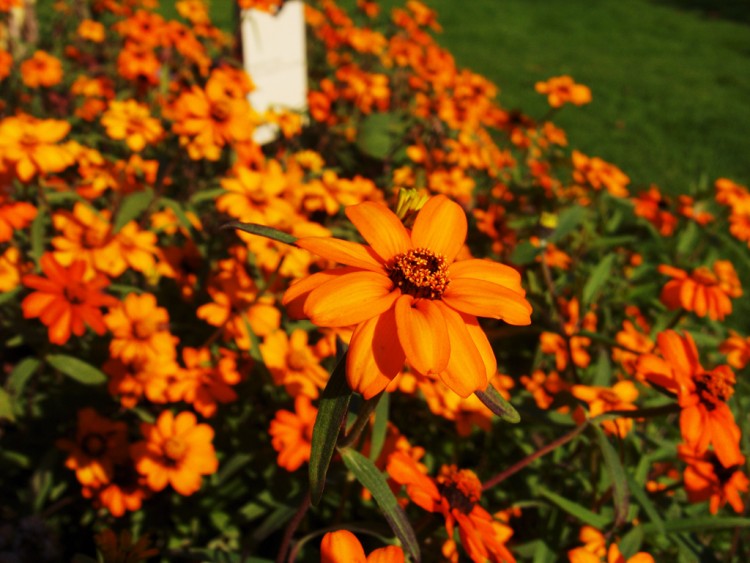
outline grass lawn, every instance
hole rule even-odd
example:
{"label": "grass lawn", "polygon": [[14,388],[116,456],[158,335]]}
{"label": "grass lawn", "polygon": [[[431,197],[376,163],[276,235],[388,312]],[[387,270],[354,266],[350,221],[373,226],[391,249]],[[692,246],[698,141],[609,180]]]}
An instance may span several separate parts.
{"label": "grass lawn", "polygon": [[747,185],[750,180],[750,26],[733,21],[705,17],[700,11],[680,11],[667,2],[603,0],[476,0],[460,2],[453,0],[431,0],[427,3],[437,10],[444,28],[442,40],[460,63],[492,79],[500,88],[502,105],[539,116],[546,110],[546,99],[533,91],[535,81],[566,73],[592,88],[594,101],[587,107],[566,107],[556,120],[568,132],[570,143],[590,155],[599,156],[620,166],[639,188],[653,182],[672,193],[683,193],[702,178],[707,182],[724,175]]}

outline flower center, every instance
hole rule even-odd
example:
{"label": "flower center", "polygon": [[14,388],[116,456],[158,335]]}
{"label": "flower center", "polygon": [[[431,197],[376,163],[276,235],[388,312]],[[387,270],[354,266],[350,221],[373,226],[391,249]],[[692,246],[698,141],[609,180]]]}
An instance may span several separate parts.
{"label": "flower center", "polygon": [[102,435],[93,433],[94,434],[87,434],[82,441],[82,450],[88,455],[93,458],[97,458],[103,455],[106,449],[106,441]]}
{"label": "flower center", "polygon": [[63,289],[64,296],[68,302],[74,305],[78,305],[86,302],[86,297],[88,293],[87,288],[82,284],[71,284]]}
{"label": "flower center", "polygon": [[695,377],[696,388],[701,399],[704,404],[709,410],[713,410],[720,402],[726,402],[733,394],[733,382],[722,370],[716,369],[712,371],[700,374]]}
{"label": "flower center", "polygon": [[441,495],[447,500],[451,507],[456,509],[465,514],[469,514],[479,500],[481,493],[481,483],[475,474],[472,471],[465,469],[459,471],[455,465],[443,466],[437,479],[438,487]]}
{"label": "flower center", "polygon": [[448,266],[444,257],[424,248],[416,248],[395,256],[388,268],[388,274],[393,283],[404,293],[411,295],[417,298],[440,299],[450,281],[447,274]]}
{"label": "flower center", "polygon": [[164,454],[171,462],[177,462],[183,458],[187,450],[187,444],[182,440],[176,437],[172,437],[167,440],[164,445]]}
{"label": "flower center", "polygon": [[708,268],[702,266],[697,268],[692,272],[692,276],[696,282],[702,285],[707,286],[713,286],[718,285],[718,281],[715,276]]}
{"label": "flower center", "polygon": [[218,122],[223,122],[227,120],[231,112],[230,106],[226,101],[222,100],[218,100],[213,103],[211,107],[211,115],[214,120]]}
{"label": "flower center", "polygon": [[134,322],[132,326],[132,333],[137,339],[142,340],[149,339],[156,330],[155,324],[147,319],[141,319]]}
{"label": "flower center", "polygon": [[290,369],[297,371],[302,371],[307,364],[307,356],[304,350],[293,350],[288,353],[287,358],[287,363]]}

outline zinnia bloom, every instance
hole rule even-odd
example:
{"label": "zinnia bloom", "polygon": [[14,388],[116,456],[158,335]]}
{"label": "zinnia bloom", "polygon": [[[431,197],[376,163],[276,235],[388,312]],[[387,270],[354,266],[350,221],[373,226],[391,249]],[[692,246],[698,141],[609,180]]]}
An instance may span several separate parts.
{"label": "zinnia bloom", "polygon": [[22,114],[15,117],[9,117],[0,122],[0,151],[4,160],[14,165],[17,177],[23,182],[27,182],[37,174],[60,172],[75,162],[73,156],[63,147],[57,145],[68,133],[71,125],[65,121],[49,119],[37,119],[28,115]]}
{"label": "zinnia bloom", "polygon": [[638,370],[648,381],[676,394],[681,408],[680,425],[682,436],[686,443],[695,450],[696,455],[701,455],[707,451],[709,444],[713,444],[715,453],[725,468],[745,462],[739,447],[741,432],[726,402],[734,393],[735,375],[728,366],[719,366],[708,372],[701,366],[696,345],[688,332],[683,336],[669,330],[659,334],[657,341],[662,358],[649,354],[643,355],[638,363]]}
{"label": "zinnia bloom", "polygon": [[536,82],[535,89],[538,93],[547,95],[548,101],[551,107],[558,108],[562,106],[566,103],[570,103],[580,106],[590,103],[592,99],[591,91],[587,86],[575,83],[573,79],[569,76],[564,75],[557,77],[553,77],[544,82]]}
{"label": "zinnia bloom", "polygon": [[443,466],[438,477],[434,479],[422,473],[420,466],[415,460],[402,452],[396,452],[388,459],[387,472],[396,483],[406,486],[408,496],[416,504],[427,511],[441,513],[445,519],[446,530],[449,538],[453,538],[457,523],[462,546],[473,562],[486,562],[484,561],[514,563],[515,559],[504,545],[513,533],[511,528],[494,518],[478,504],[481,494],[482,484],[474,473],[467,469],[458,470],[456,466]]}
{"label": "zinnia bloom", "polygon": [[706,267],[698,267],[690,274],[678,268],[663,264],[658,267],[659,272],[673,278],[663,288],[660,297],[663,303],[670,309],[675,310],[681,308],[693,312],[700,317],[707,316],[714,320],[722,320],[732,312],[732,304],[730,298],[736,298],[741,296],[743,292],[737,275],[730,261],[718,260],[712,265],[713,272]]}
{"label": "zinnia bloom", "polygon": [[151,116],[148,106],[131,99],[123,101],[110,101],[108,109],[101,118],[102,125],[106,128],[106,132],[109,137],[116,140],[124,140],[130,149],[135,152],[141,152],[147,144],[152,144],[162,136],[163,130],[159,120]]}
{"label": "zinnia bloom", "polygon": [[706,452],[699,454],[693,449],[683,443],[679,448],[679,455],[688,465],[684,473],[684,485],[690,502],[696,503],[709,500],[709,507],[711,514],[716,514],[720,508],[729,503],[736,513],[744,512],[744,504],[740,495],[741,492],[747,493],[750,486],[750,481],[742,470],[745,463],[744,457],[735,465],[728,467],[724,467],[713,452]]}
{"label": "zinnia bloom", "polygon": [[318,411],[311,403],[310,398],[304,395],[299,395],[295,400],[295,412],[284,410],[277,411],[275,418],[271,421],[269,433],[272,438],[272,446],[278,453],[277,464],[289,471],[294,471],[310,459],[311,443],[313,428]]}
{"label": "zinnia bloom", "polygon": [[606,554],[606,563],[654,563],[654,557],[645,552],[640,552],[627,559],[622,554],[617,544],[613,543],[606,547],[607,541],[605,537],[601,532],[590,526],[584,526],[579,533],[579,538],[585,545],[568,551],[568,558],[570,563],[600,563]]}
{"label": "zinnia bloom", "polygon": [[21,306],[25,318],[38,318],[48,329],[48,338],[51,343],[62,345],[68,341],[72,333],[77,336],[83,336],[87,324],[96,334],[103,335],[107,330],[100,308],[118,303],[115,298],[102,292],[109,284],[109,280],[99,273],[89,280],[85,280],[86,264],[82,261],[76,261],[68,267],[62,267],[51,254],[43,254],[40,263],[44,276],[33,274],[26,275],[22,279],[23,284],[35,290],[22,301]]}
{"label": "zinnia bloom", "polygon": [[283,301],[292,315],[308,317],[321,328],[357,325],[352,337],[347,360],[347,375],[350,387],[369,398],[383,390],[402,368],[406,359],[415,371],[425,374],[437,374],[449,388],[464,397],[487,386],[488,378],[495,375],[497,366],[490,343],[478,323],[477,316],[501,319],[512,325],[530,325],[531,307],[521,286],[519,273],[510,267],[485,260],[476,259],[454,262],[467,234],[467,219],[461,207],[444,196],[435,196],[417,214],[412,231],[407,230],[395,214],[381,204],[366,202],[347,208],[346,213],[370,246],[338,239],[313,237],[298,239],[297,245],[321,256],[348,265],[344,268],[321,271],[293,285],[286,293]]}
{"label": "zinnia bloom", "polygon": [[63,74],[62,67],[60,60],[44,51],[37,50],[32,57],[21,63],[20,67],[23,83],[30,88],[37,88],[41,86],[50,87],[55,85],[61,82]]}
{"label": "zinnia bloom", "polygon": [[321,542],[321,563],[403,563],[405,559],[402,547],[390,546],[376,549],[366,556],[363,547],[355,535],[347,530],[340,530],[326,533]]}
{"label": "zinnia bloom", "polygon": [[126,362],[137,360],[148,360],[160,357],[163,359],[176,357],[175,339],[169,331],[169,315],[166,309],[157,306],[157,301],[155,295],[146,293],[140,295],[133,293],[129,293],[120,306],[113,308],[105,318],[105,322],[113,334],[113,339],[110,345],[110,353],[113,358],[119,358]]}
{"label": "zinnia bloom", "polygon": [[145,476],[148,486],[155,491],[161,491],[169,484],[179,493],[186,496],[193,494],[201,488],[202,476],[215,473],[219,467],[212,441],[214,436],[213,428],[205,424],[197,424],[196,416],[190,412],[181,412],[176,417],[169,411],[163,411],[155,424],[141,423],[141,431],[146,440],[131,445],[131,454],[135,462],[136,471]]}

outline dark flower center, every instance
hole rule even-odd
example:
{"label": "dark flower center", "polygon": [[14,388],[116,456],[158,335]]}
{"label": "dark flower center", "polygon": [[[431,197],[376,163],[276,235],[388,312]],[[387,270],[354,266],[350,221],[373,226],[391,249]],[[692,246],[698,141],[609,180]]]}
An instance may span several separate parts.
{"label": "dark flower center", "polygon": [[82,450],[89,456],[93,458],[101,457],[106,452],[106,440],[101,434],[91,433],[85,436],[82,441]]}
{"label": "dark flower center", "polygon": [[710,410],[712,410],[717,407],[719,403],[725,403],[733,394],[734,391],[731,380],[730,382],[721,371],[715,370],[711,372],[705,372],[696,376],[695,379],[696,388],[703,404]]}
{"label": "dark flower center", "polygon": [[472,471],[464,469],[459,471],[455,466],[444,466],[441,470],[440,474],[437,479],[438,490],[450,505],[452,509],[456,509],[465,514],[469,514],[473,509],[479,500],[481,493],[481,483],[477,477]]}
{"label": "dark flower center", "polygon": [[411,295],[417,298],[440,299],[449,282],[447,272],[448,266],[444,257],[435,253],[429,249],[417,248],[395,256],[388,268],[388,275],[396,287],[400,288],[403,293]]}

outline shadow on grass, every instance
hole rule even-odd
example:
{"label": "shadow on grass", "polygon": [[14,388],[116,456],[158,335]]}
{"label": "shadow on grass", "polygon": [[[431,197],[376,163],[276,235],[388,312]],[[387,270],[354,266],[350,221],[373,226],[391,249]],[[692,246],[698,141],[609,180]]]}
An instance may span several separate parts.
{"label": "shadow on grass", "polygon": [[654,3],[664,5],[681,10],[695,12],[708,19],[722,19],[750,25],[750,0],[650,0]]}

